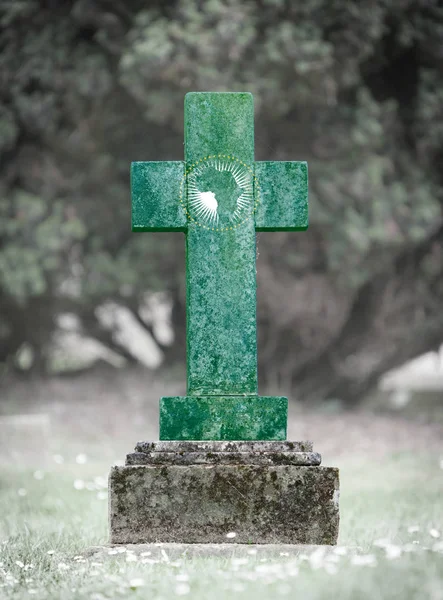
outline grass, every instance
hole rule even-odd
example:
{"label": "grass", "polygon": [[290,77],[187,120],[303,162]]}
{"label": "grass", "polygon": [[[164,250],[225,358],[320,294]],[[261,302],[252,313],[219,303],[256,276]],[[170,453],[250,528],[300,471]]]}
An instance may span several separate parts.
{"label": "grass", "polygon": [[[363,414],[326,415],[306,413],[297,417],[300,429],[312,431],[314,440],[322,433],[331,451],[323,453],[327,463],[341,468],[341,520],[339,546],[334,550],[310,550],[292,555],[276,552],[274,556],[263,558],[247,549],[239,556],[197,558],[168,556],[167,552],[137,557],[129,551],[110,555],[107,550],[89,556],[87,548],[107,543],[107,503],[106,480],[111,460],[100,449],[101,435],[95,439],[89,428],[85,437],[77,430],[69,435],[61,428],[67,413],[63,412],[52,451],[64,455],[64,463],[58,455],[45,464],[37,458],[20,465],[4,463],[0,468],[0,598],[103,600],[107,598],[147,598],[159,600],[187,597],[197,600],[238,598],[247,599],[302,598],[306,600],[333,598],[359,600],[385,598],[443,600],[443,474],[441,437],[431,435],[427,426]],[[122,433],[134,442],[141,434],[130,431]],[[375,421],[376,432],[367,426]]]}
{"label": "grass", "polygon": [[[168,561],[164,555],[158,562],[127,561],[127,554],[109,555],[105,553],[84,558],[87,547],[106,543],[107,536],[107,504],[104,486],[105,464],[57,465],[45,472],[2,468],[0,476],[0,598],[26,598],[33,595],[38,598],[94,599],[127,597],[167,599],[188,595],[194,598],[271,598],[298,595],[304,598],[324,598],[339,594],[341,598],[443,598],[443,538],[433,537],[443,532],[442,487],[443,473],[435,457],[410,454],[390,457],[382,464],[343,460],[340,465],[342,481],[340,546],[360,546],[346,555],[329,552],[322,555],[315,551],[296,557],[277,556],[264,560],[245,552],[245,558],[188,558]],[[412,526],[418,526],[420,530],[408,532]]]}

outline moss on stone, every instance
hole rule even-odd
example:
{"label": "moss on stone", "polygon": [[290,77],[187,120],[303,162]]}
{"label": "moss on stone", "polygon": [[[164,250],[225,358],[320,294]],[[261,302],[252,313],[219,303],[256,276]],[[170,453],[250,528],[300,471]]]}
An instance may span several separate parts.
{"label": "moss on stone", "polygon": [[223,543],[229,531],[236,531],[236,543],[279,543],[328,544],[335,543],[338,533],[338,508],[334,493],[338,488],[338,469],[317,467],[229,465],[202,466],[195,465],[187,467],[115,467],[110,480],[110,504],[111,538],[112,543],[173,542]]}

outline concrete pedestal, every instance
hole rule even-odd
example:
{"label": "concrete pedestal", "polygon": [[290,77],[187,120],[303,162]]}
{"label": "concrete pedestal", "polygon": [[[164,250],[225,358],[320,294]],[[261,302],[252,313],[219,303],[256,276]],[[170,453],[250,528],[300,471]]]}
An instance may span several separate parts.
{"label": "concrete pedestal", "polygon": [[110,542],[115,544],[169,542],[184,543],[297,544],[335,544],[338,536],[339,514],[338,504],[339,492],[338,469],[320,467],[321,456],[313,451],[311,442],[268,441],[264,442],[209,442],[163,441],[138,443],[135,453],[129,454],[125,466],[112,468],[109,481],[110,499]]}

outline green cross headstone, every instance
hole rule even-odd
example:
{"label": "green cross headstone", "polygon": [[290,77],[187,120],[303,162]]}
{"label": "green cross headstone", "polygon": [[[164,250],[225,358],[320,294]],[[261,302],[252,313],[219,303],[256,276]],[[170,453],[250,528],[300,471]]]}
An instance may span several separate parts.
{"label": "green cross headstone", "polygon": [[253,96],[248,93],[196,93],[187,93],[185,100],[185,161],[157,162],[133,162],[131,169],[132,207],[132,231],[181,231],[186,235],[187,396],[160,398],[160,440],[286,440],[287,412],[287,397],[258,397],[257,378],[256,306],[256,231],[303,231],[308,227],[307,162],[254,162],[254,121]]}

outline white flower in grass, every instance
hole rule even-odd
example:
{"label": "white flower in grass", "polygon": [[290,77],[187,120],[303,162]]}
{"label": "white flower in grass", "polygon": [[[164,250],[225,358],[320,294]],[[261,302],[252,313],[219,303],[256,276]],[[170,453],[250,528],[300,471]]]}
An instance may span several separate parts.
{"label": "white flower in grass", "polygon": [[335,575],[338,571],[338,569],[336,565],[332,563],[328,563],[327,561],[324,566],[326,572],[331,575]]}
{"label": "white flower in grass", "polygon": [[27,490],[23,488],[19,488],[17,492],[17,494],[21,497],[23,497],[27,495]]}
{"label": "white flower in grass", "polygon": [[141,558],[141,563],[144,564],[157,564],[161,562],[159,560],[155,560],[150,558],[143,558],[142,560]]}
{"label": "white flower in grass", "polygon": [[81,490],[85,488],[85,482],[83,481],[84,480],[76,479],[73,484],[75,489],[77,490]]}
{"label": "white flower in grass", "polygon": [[412,534],[413,533],[417,533],[420,529],[421,528],[417,525],[412,525],[408,527],[407,531]]}
{"label": "white flower in grass", "polygon": [[391,545],[391,541],[385,538],[381,538],[383,539],[378,539],[373,542],[373,545],[377,547],[386,548],[386,547]]}
{"label": "white flower in grass", "polygon": [[287,570],[286,572],[289,577],[294,577],[298,576],[299,572],[299,568],[297,564],[294,562],[287,564]]}
{"label": "white flower in grass", "polygon": [[429,534],[432,535],[430,536],[436,539],[440,537],[441,534],[440,533],[437,529],[433,528],[429,530]]}
{"label": "white flower in grass", "polygon": [[33,475],[33,477],[37,480],[42,480],[44,477],[44,472],[40,470],[36,470]]}
{"label": "white flower in grass", "polygon": [[190,590],[190,586],[186,583],[182,582],[184,583],[179,583],[175,588],[175,594],[181,596],[189,594]]}
{"label": "white flower in grass", "polygon": [[77,455],[75,460],[77,464],[84,464],[86,463],[88,459],[86,454],[82,453],[81,453]]}
{"label": "white flower in grass", "polygon": [[340,560],[340,555],[333,554],[329,554],[331,555],[326,556],[325,560],[329,563],[338,563]]}
{"label": "white flower in grass", "polygon": [[402,548],[398,546],[392,545],[390,545],[385,547],[386,558],[389,560],[395,559],[400,557],[402,553]]}
{"label": "white flower in grass", "polygon": [[55,454],[53,457],[53,459],[56,464],[60,464],[64,463],[64,458],[63,456],[59,454]]}
{"label": "white flower in grass", "polygon": [[309,555],[309,561],[311,568],[316,569],[318,569],[322,567],[324,563],[324,557],[326,549],[323,547],[319,547]]}
{"label": "white flower in grass", "polygon": [[55,552],[55,550],[48,550],[47,553],[49,555],[53,555]]}
{"label": "white flower in grass", "polygon": [[170,561],[169,557],[165,551],[166,550],[162,549],[161,550],[162,557],[165,562],[169,562]]}
{"label": "white flower in grass", "polygon": [[132,553],[127,553],[126,558],[126,562],[137,562],[138,559],[136,555]]}
{"label": "white flower in grass", "polygon": [[21,568],[23,569],[25,565],[22,561],[18,560],[14,562],[16,563],[15,564]]}
{"label": "white flower in grass", "polygon": [[376,564],[376,557],[373,555],[356,555],[351,558],[351,563],[352,565],[361,566],[375,566]]}
{"label": "white flower in grass", "polygon": [[234,582],[232,585],[232,590],[236,592],[242,592],[245,590],[245,586],[240,582]]}
{"label": "white flower in grass", "polygon": [[70,566],[68,564],[61,562],[58,565],[58,569],[61,571],[66,571],[70,569]]}
{"label": "white flower in grass", "polygon": [[102,488],[107,489],[108,485],[108,483],[105,477],[100,476],[96,476],[95,478],[94,476],[94,483],[96,484],[97,488]]}
{"label": "white flower in grass", "polygon": [[417,546],[412,543],[408,543],[402,546],[402,552],[407,553],[416,552],[417,550]]}
{"label": "white flower in grass", "polygon": [[233,557],[231,560],[231,564],[234,566],[240,566],[248,564],[248,559],[244,557]]}
{"label": "white flower in grass", "polygon": [[145,585],[145,581],[141,578],[134,578],[129,581],[129,587],[132,589],[136,589]]}
{"label": "white flower in grass", "polygon": [[237,534],[235,533],[237,532],[230,532],[226,534],[226,538],[231,539],[235,538]]}

